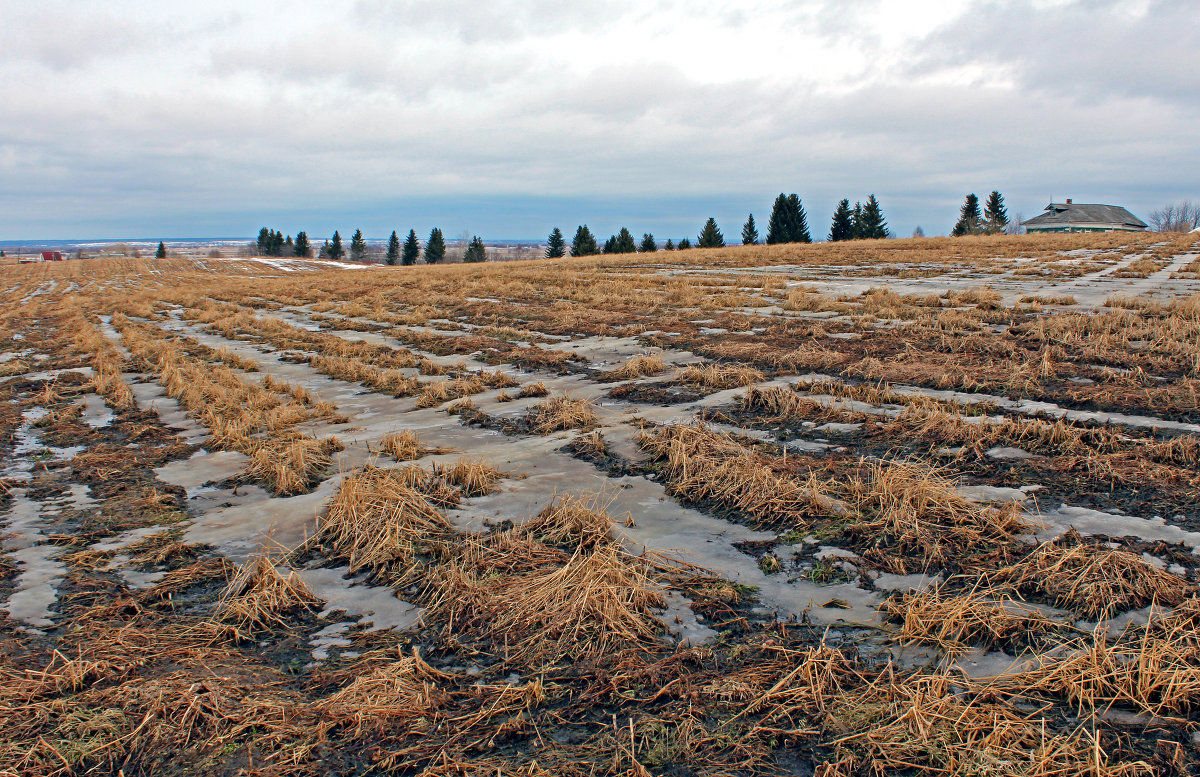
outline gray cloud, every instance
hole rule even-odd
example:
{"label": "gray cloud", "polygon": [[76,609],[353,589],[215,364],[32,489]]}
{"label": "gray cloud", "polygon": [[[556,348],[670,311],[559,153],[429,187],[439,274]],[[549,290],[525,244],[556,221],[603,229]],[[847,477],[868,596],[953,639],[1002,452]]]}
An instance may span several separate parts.
{"label": "gray cloud", "polygon": [[1050,192],[1153,208],[1200,179],[1197,74],[1184,66],[1200,41],[1183,12],[1167,4],[1147,3],[1143,13],[1130,13],[1128,3],[973,3],[951,19],[909,3],[910,16],[879,0],[839,3],[758,2],[575,3],[345,0],[307,5],[218,1],[184,12],[115,1],[103,12],[80,15],[75,3],[49,1],[30,8],[0,10],[0,25],[17,32],[0,65],[0,237],[68,236],[112,218],[122,224],[178,222],[177,233],[245,231],[233,213],[243,208],[252,227],[260,213],[343,212],[394,201],[439,203],[453,221],[455,201],[504,215],[504,223],[472,216],[507,237],[542,233],[541,214],[514,209],[513,202],[576,201],[580,209],[628,199],[667,225],[690,219],[705,197],[737,214],[781,190],[799,191],[818,216],[840,198],[879,194],[901,234],[919,221],[931,232],[947,229],[963,192],[1001,187],[1014,208],[1034,212]]}

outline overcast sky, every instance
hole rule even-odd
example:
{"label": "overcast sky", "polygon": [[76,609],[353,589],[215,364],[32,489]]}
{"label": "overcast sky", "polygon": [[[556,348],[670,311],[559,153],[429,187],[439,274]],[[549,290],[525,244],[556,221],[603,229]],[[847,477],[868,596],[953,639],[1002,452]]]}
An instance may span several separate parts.
{"label": "overcast sky", "polygon": [[1139,215],[1174,199],[1200,196],[1200,25],[1192,2],[825,0],[714,2],[707,0],[525,0],[154,1],[14,0],[0,6],[0,239],[245,236],[265,225],[317,237],[361,227],[369,238],[440,225],[449,237],[468,230],[488,238],[542,237],[556,224],[568,233],[585,221],[603,238],[623,225],[664,238],[694,235],[710,215],[734,238],[750,210],[764,227],[772,200],[780,191],[800,193],[815,235],[824,236],[836,200],[876,194],[896,235],[947,233],[966,192],[1003,191],[1013,214],[1036,215],[1051,197],[1126,205]]}

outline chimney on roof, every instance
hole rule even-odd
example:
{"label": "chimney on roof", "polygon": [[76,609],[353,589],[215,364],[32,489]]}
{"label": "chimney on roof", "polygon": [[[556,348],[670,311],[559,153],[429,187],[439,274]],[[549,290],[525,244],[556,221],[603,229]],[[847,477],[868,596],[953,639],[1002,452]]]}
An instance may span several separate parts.
{"label": "chimney on roof", "polygon": [[1065,204],[1070,205],[1072,204],[1072,200],[1071,198],[1067,198],[1065,202]]}

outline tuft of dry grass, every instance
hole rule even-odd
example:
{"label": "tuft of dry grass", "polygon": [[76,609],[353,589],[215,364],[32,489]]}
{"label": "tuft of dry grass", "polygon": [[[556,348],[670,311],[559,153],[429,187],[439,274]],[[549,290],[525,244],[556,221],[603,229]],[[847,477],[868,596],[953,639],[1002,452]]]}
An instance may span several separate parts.
{"label": "tuft of dry grass", "polygon": [[594,427],[600,422],[592,401],[565,396],[557,396],[537,405],[530,409],[529,418],[530,427],[537,434],[543,435],[570,429],[586,429]]}
{"label": "tuft of dry grass", "polygon": [[382,734],[389,726],[412,724],[421,719],[434,718],[449,701],[450,695],[438,686],[453,678],[428,665],[413,646],[412,656],[404,656],[382,663],[368,664],[367,668],[358,670],[352,681],[332,694],[315,702],[312,712],[348,731],[353,738]]}
{"label": "tuft of dry grass", "polygon": [[416,460],[431,451],[422,447],[420,440],[416,433],[410,430],[386,434],[380,441],[381,450],[400,462]]}
{"label": "tuft of dry grass", "polygon": [[608,381],[621,381],[656,375],[664,371],[666,367],[661,357],[656,355],[638,355],[629,359],[619,368],[602,373],[601,379]]}
{"label": "tuft of dry grass", "polygon": [[506,475],[482,459],[468,459],[464,458],[457,461],[452,465],[434,464],[433,475],[448,484],[459,488],[466,497],[483,496],[495,492],[495,484]]}
{"label": "tuft of dry grass", "polygon": [[332,454],[342,449],[342,444],[334,438],[319,438],[308,436],[284,436],[286,437],[254,442],[247,473],[250,477],[265,481],[276,496],[289,496],[308,492],[322,477],[332,464]]}
{"label": "tuft of dry grass", "polygon": [[264,631],[287,624],[283,616],[303,611],[313,611],[322,603],[291,569],[285,576],[266,554],[258,554],[241,566],[223,590],[214,614],[221,623],[239,637],[248,637],[259,631]]}
{"label": "tuft of dry grass", "polygon": [[522,386],[521,390],[516,394],[516,398],[536,398],[548,396],[550,391],[541,381]]}
{"label": "tuft of dry grass", "polygon": [[533,518],[516,529],[542,543],[570,550],[579,548],[590,549],[613,542],[613,521],[599,504],[596,497],[587,499],[572,495],[557,498]]}
{"label": "tuft of dry grass", "polygon": [[376,570],[410,566],[420,553],[429,552],[440,542],[453,534],[453,528],[422,489],[427,487],[430,476],[418,466],[391,470],[368,466],[345,477],[318,526],[312,542],[347,560],[351,571],[367,568]]}
{"label": "tuft of dry grass", "polygon": [[1036,635],[1053,632],[1056,628],[1055,622],[1036,609],[1012,599],[1009,591],[1002,589],[977,588],[948,594],[944,586],[939,585],[926,590],[908,592],[896,598],[885,600],[880,609],[891,619],[900,621],[902,625],[898,638],[902,643],[921,643],[935,645],[951,655],[961,654],[971,645],[979,645],[987,650],[998,643],[1016,639],[1024,640]]}
{"label": "tuft of dry grass", "polygon": [[1070,609],[1082,616],[1094,619],[1105,618],[1122,611],[1144,607],[1153,603],[1168,606],[1180,604],[1195,593],[1195,586],[1183,579],[1151,564],[1138,555],[1096,543],[1086,542],[1073,530],[1062,538],[1044,543],[1023,559],[996,572],[991,578],[996,582],[1013,586],[1019,590],[1045,597],[1056,605]]}
{"label": "tuft of dry grass", "polygon": [[776,526],[785,524],[795,529],[805,526],[810,518],[817,515],[847,515],[849,511],[842,501],[829,495],[825,486],[812,475],[805,481],[777,473],[759,456],[728,436],[703,426],[672,425],[639,434],[638,444],[660,462],[668,484],[668,491],[698,502],[713,500],[725,508],[739,510],[760,526]]}
{"label": "tuft of dry grass", "polygon": [[492,640],[510,662],[520,665],[544,665],[558,661],[591,661],[628,649],[645,650],[653,644],[664,628],[651,611],[666,606],[662,593],[644,566],[612,544],[602,544],[591,550],[580,548],[561,566],[552,565],[513,575],[478,575],[469,559],[463,565],[443,567],[436,585],[440,595],[429,607],[430,614],[446,623],[447,633],[475,633]]}
{"label": "tuft of dry grass", "polygon": [[940,471],[918,462],[908,461],[872,462],[866,481],[856,481],[849,486],[854,500],[860,510],[873,517],[855,523],[847,529],[876,548],[887,552],[898,571],[904,571],[905,560],[914,556],[922,561],[922,569],[943,565],[952,559],[975,556],[987,550],[1007,546],[1032,528],[1023,520],[1017,503],[998,508],[975,503],[958,494],[953,481]]}
{"label": "tuft of dry grass", "polygon": [[722,390],[748,386],[765,380],[765,375],[758,370],[748,367],[710,363],[698,366],[690,365],[679,370],[672,380],[677,383],[699,386],[708,389]]}

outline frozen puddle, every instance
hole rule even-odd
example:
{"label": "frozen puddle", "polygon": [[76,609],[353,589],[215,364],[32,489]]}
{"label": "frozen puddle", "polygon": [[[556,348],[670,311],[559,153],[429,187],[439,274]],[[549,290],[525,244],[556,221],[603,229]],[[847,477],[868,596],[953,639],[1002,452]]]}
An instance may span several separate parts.
{"label": "frozen puddle", "polygon": [[399,599],[391,589],[362,583],[361,578],[346,578],[350,568],[343,566],[333,568],[297,569],[296,573],[315,595],[326,602],[326,606],[320,615],[325,616],[339,612],[358,617],[361,625],[369,625],[376,629],[406,630],[418,624],[423,609]]}
{"label": "frozen puddle", "polygon": [[1117,537],[1133,536],[1146,540],[1159,540],[1171,543],[1180,543],[1191,548],[1194,555],[1200,555],[1200,532],[1192,532],[1170,524],[1160,517],[1150,519],[1103,512],[1087,508],[1072,506],[1065,504],[1054,510],[1034,516],[1047,526],[1035,536],[1040,540],[1048,540],[1056,538],[1072,528],[1083,534],[1102,535]]}
{"label": "frozen puddle", "polygon": [[61,548],[47,541],[43,530],[50,528],[48,519],[56,517],[68,509],[84,509],[95,503],[88,494],[88,487],[75,484],[67,495],[42,502],[29,499],[24,489],[14,489],[12,493],[13,503],[4,527],[3,546],[21,570],[15,581],[16,589],[5,603],[0,606],[14,620],[20,621],[38,631],[53,626],[52,610],[58,599],[57,585],[66,574],[66,565],[58,558]]}

